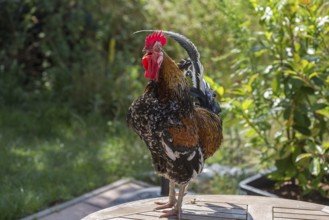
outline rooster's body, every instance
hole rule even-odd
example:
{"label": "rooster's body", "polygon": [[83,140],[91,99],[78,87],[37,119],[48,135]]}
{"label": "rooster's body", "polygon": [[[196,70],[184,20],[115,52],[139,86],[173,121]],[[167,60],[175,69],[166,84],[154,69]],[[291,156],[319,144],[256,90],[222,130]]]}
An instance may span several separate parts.
{"label": "rooster's body", "polygon": [[[202,171],[205,160],[212,155],[219,147],[222,141],[222,124],[221,120],[217,114],[218,105],[210,102],[213,97],[207,98],[207,85],[203,84],[203,90],[200,88],[196,88],[195,96],[199,100],[200,106],[196,106],[194,100],[191,96],[191,90],[186,79],[187,72],[190,72],[193,80],[194,69],[188,64],[178,66],[162,49],[166,41],[162,33],[155,33],[147,38],[145,46],[146,54],[143,59],[144,67],[146,71],[145,76],[150,79],[148,84],[145,89],[144,94],[135,101],[130,107],[127,120],[129,124],[146,144],[151,152],[154,169],[159,174],[169,179],[170,185],[169,202],[161,205],[158,209],[173,207],[175,208],[162,216],[168,216],[174,214],[181,215],[181,206],[184,193],[187,185],[189,181]],[[178,202],[175,197],[175,183],[181,187],[179,189]],[[208,106],[201,103],[206,102]],[[202,100],[202,95],[205,100]]]}

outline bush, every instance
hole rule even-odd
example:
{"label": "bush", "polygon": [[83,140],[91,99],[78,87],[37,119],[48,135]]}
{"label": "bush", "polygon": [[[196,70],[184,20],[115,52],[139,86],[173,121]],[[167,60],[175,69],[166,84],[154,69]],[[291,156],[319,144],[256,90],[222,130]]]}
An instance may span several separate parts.
{"label": "bush", "polygon": [[[324,186],[328,184],[329,160],[329,135],[329,64],[328,60],[329,52],[328,48],[329,40],[329,5],[322,1],[273,1],[267,2],[255,0],[250,0],[250,4],[254,8],[259,24],[257,32],[252,32],[250,25],[252,21],[251,17],[242,24],[242,31],[236,38],[232,37],[238,47],[234,50],[241,52],[236,57],[233,72],[234,76],[242,81],[236,81],[229,102],[231,110],[245,128],[243,132],[247,139],[247,145],[252,146],[259,150],[262,164],[268,167],[275,166],[276,170],[269,176],[280,183],[289,181],[300,186],[305,194],[318,190],[323,196],[329,196],[329,191]],[[242,35],[247,40],[245,44],[240,44]]]}
{"label": "bush", "polygon": [[[140,81],[136,80],[136,72],[140,69],[136,64],[135,54],[141,49],[136,46],[136,42],[129,42],[136,27],[143,23],[144,17],[140,8],[141,4],[134,5],[127,1],[123,3],[115,0],[109,1],[68,1],[23,0],[19,1],[0,1],[1,26],[0,53],[1,64],[0,72],[2,80],[0,82],[1,89],[0,94],[1,102],[8,105],[22,103],[29,103],[33,98],[56,100],[66,104],[83,113],[98,112],[114,117],[123,114],[121,110],[127,107],[131,101],[131,97],[141,86]],[[128,14],[122,20],[119,14],[123,7]],[[118,91],[125,89],[123,93],[112,91]]]}

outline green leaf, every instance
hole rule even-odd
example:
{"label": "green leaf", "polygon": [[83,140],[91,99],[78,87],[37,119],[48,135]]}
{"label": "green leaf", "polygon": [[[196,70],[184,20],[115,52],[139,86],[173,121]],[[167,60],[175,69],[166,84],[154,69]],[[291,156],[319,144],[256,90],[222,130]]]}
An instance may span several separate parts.
{"label": "green leaf", "polygon": [[308,116],[303,111],[302,113],[302,109],[298,110],[300,111],[294,111],[294,113],[293,117],[294,123],[293,125],[297,127],[301,127],[308,128],[310,126],[311,122]]}
{"label": "green leaf", "polygon": [[222,97],[223,96],[225,91],[223,86],[220,86],[216,88],[215,91]]}
{"label": "green leaf", "polygon": [[207,76],[203,76],[204,78],[210,85],[220,96],[221,97],[223,96],[225,91],[224,92],[224,88],[225,87],[221,86],[214,81],[211,77]]}
{"label": "green leaf", "polygon": [[299,173],[297,179],[298,177],[299,182],[303,185],[307,185],[308,181],[309,180],[305,177],[304,173]]}
{"label": "green leaf", "polygon": [[276,94],[279,92],[280,86],[278,77],[274,77],[272,81],[271,88],[272,86],[272,91]]}
{"label": "green leaf", "polygon": [[325,80],[323,80],[320,78],[316,76],[315,76],[311,78],[311,82],[320,87],[325,86],[326,85],[324,81]]}
{"label": "green leaf", "polygon": [[290,70],[288,69],[283,72],[290,74],[295,75],[297,74],[296,71]]}
{"label": "green leaf", "polygon": [[314,77],[318,77],[318,73],[316,72],[314,72],[310,74],[309,77],[311,79]]}
{"label": "green leaf", "polygon": [[309,69],[315,66],[315,64],[308,61],[309,60],[303,59],[302,60],[302,68],[304,69],[309,68]]}
{"label": "green leaf", "polygon": [[314,158],[311,163],[309,167],[310,173],[313,175],[317,176],[320,172],[320,162],[319,158]]}
{"label": "green leaf", "polygon": [[254,53],[255,55],[255,57],[259,57],[264,54],[267,50],[265,49],[258,51]]}
{"label": "green leaf", "polygon": [[329,142],[324,142],[323,145],[324,150],[325,150],[329,149]]}
{"label": "green leaf", "polygon": [[304,135],[308,136],[311,135],[311,132],[309,128],[301,126],[294,125],[293,128],[297,131]]}
{"label": "green leaf", "polygon": [[328,118],[329,118],[329,108],[327,107],[323,109],[321,109],[316,111],[316,113],[320,114]]}
{"label": "green leaf", "polygon": [[325,103],[314,103],[316,104],[312,105],[312,108],[311,106],[312,111],[315,111],[326,108],[328,105]]}
{"label": "green leaf", "polygon": [[243,110],[247,110],[249,107],[253,102],[253,100],[249,99],[245,100],[242,104],[242,108]]}
{"label": "green leaf", "polygon": [[109,62],[111,65],[114,61],[115,55],[115,50],[116,42],[114,38],[111,38],[109,42],[108,48],[109,52],[108,55],[109,53],[108,58]]}
{"label": "green leaf", "polygon": [[253,83],[258,76],[258,74],[255,74],[251,76],[249,80],[248,85],[249,86],[251,87]]}
{"label": "green leaf", "polygon": [[298,155],[295,161],[296,162],[298,162],[303,159],[307,158],[312,157],[312,154],[308,153],[305,153]]}

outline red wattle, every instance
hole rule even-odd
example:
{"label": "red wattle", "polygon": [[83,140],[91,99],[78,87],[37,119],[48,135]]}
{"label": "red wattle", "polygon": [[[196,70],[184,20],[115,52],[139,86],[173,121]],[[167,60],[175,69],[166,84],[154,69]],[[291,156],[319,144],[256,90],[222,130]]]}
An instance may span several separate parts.
{"label": "red wattle", "polygon": [[156,79],[159,68],[159,65],[155,62],[153,57],[151,56],[153,55],[145,55],[142,59],[142,63],[145,70],[145,77],[151,80],[152,80]]}
{"label": "red wattle", "polygon": [[148,68],[148,64],[149,60],[148,62],[149,58],[146,56],[145,55],[142,59],[142,63],[145,70],[145,77],[148,78],[149,78]]}

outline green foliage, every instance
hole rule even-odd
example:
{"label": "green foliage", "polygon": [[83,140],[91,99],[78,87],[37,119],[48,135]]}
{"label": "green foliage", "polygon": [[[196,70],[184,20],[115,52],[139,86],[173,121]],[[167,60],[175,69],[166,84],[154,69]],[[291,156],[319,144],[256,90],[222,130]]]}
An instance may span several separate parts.
{"label": "green foliage", "polygon": [[[114,117],[121,115],[131,101],[131,94],[141,89],[141,83],[136,80],[136,73],[141,70],[135,65],[136,59],[132,54],[138,54],[139,49],[133,42],[126,44],[135,28],[128,24],[134,18],[134,26],[139,26],[143,21],[143,15],[141,10],[136,10],[136,6],[127,1],[123,6],[120,1],[69,1],[23,0],[21,1],[1,1],[0,10],[1,20],[0,55],[1,63],[0,74],[3,78],[0,82],[1,89],[0,94],[2,104],[28,103],[33,98],[49,99],[66,103],[79,111],[84,113],[93,112],[99,112]],[[119,20],[118,4],[130,14]],[[121,27],[125,27],[125,31],[122,31]]]}
{"label": "green foliage", "polygon": [[241,182],[247,176],[243,174],[241,175],[230,175],[226,174],[222,176],[218,175],[214,176],[214,178],[209,180],[198,181],[192,182],[189,186],[190,189],[194,192],[200,194],[229,194],[233,195],[236,194],[240,194],[239,186],[240,180]]}
{"label": "green foliage", "polygon": [[[236,78],[241,78],[241,81],[235,81],[235,85],[231,90],[232,94],[228,100],[229,108],[245,127],[244,133],[247,139],[247,144],[259,150],[262,164],[276,167],[276,171],[269,176],[279,182],[290,181],[298,184],[306,194],[316,190],[328,197],[329,192],[322,187],[328,183],[329,164],[328,160],[329,130],[329,68],[328,55],[329,31],[328,4],[322,1],[315,2],[305,1],[271,1],[267,2],[254,0],[249,0],[259,21],[259,26],[256,33],[246,29],[242,34],[246,35],[241,39],[248,39],[246,44],[240,44],[241,40],[238,36],[232,38],[238,47],[234,50],[241,51],[234,63],[234,73]],[[244,23],[251,23],[250,18]]]}

